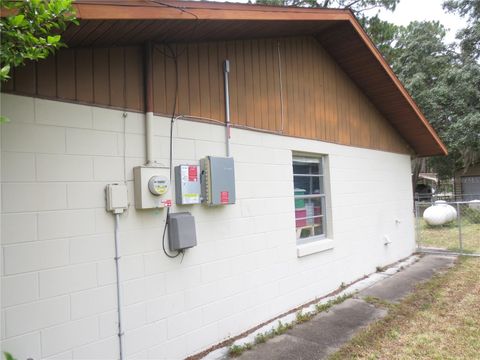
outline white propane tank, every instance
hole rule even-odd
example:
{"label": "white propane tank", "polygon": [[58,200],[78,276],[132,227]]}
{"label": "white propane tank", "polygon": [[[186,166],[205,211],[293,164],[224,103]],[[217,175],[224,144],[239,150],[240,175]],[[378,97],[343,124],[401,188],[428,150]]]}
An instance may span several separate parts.
{"label": "white propane tank", "polygon": [[450,216],[450,211],[445,208],[444,206],[440,205],[432,205],[425,210],[423,214],[424,219],[429,225],[434,226],[442,225],[448,222],[450,220],[448,220]]}
{"label": "white propane tank", "polygon": [[456,209],[452,206],[447,204],[446,201],[442,200],[438,200],[433,203],[437,206],[439,206],[443,207],[447,214],[448,214],[446,222],[449,222],[455,220],[457,217],[457,213]]}
{"label": "white propane tank", "polygon": [[449,210],[450,216],[450,220],[449,220],[446,222],[452,221],[457,219],[457,212],[455,208],[453,206],[449,205],[442,205],[444,206]]}

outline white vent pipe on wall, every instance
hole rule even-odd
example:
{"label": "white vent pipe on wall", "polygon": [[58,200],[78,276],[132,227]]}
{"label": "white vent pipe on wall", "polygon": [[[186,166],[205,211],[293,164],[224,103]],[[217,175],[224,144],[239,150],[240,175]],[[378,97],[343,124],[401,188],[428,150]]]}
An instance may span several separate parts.
{"label": "white vent pipe on wall", "polygon": [[146,112],[145,115],[145,129],[146,151],[146,164],[149,165],[156,163],[153,159],[153,119],[154,117],[153,112]]}

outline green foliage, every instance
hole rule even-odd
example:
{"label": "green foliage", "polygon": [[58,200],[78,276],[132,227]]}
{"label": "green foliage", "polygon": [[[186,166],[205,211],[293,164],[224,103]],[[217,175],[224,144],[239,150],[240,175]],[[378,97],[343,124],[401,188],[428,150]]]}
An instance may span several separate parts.
{"label": "green foliage", "polygon": [[388,62],[395,57],[396,50],[393,45],[395,41],[398,34],[400,28],[393,24],[382,20],[376,15],[370,18],[362,17],[360,21],[362,25],[376,46]]}
{"label": "green foliage", "polygon": [[315,305],[316,313],[317,314],[328,311],[329,309],[335,305],[339,304],[352,297],[352,295],[350,294],[345,294],[343,295],[338,297],[332,300],[330,300],[326,303],[320,304],[322,303],[319,303]]}
{"label": "green foliage", "polygon": [[327,311],[331,308],[332,304],[331,305],[328,301],[327,303],[319,303],[315,305],[316,312],[319,313]]}
{"label": "green foliage", "polygon": [[325,8],[334,8],[349,9],[358,15],[363,11],[378,8],[384,8],[388,10],[394,10],[400,0],[257,0],[256,3],[265,5],[286,6],[308,7]]}
{"label": "green foliage", "polygon": [[257,344],[265,343],[268,339],[268,334],[269,333],[265,334],[260,333],[262,334],[257,334],[255,337],[254,342],[257,346]]}
{"label": "green foliage", "polygon": [[12,68],[22,65],[27,60],[37,60],[45,58],[56,50],[66,45],[62,43],[60,33],[65,30],[68,22],[72,22],[77,23],[75,19],[74,10],[70,0],[44,0],[12,1],[0,0],[0,8],[9,11],[9,15],[4,17],[0,18],[1,44],[0,53],[0,80],[4,81],[9,78],[9,74]]}
{"label": "green foliage", "polygon": [[5,360],[16,360],[10,353],[6,352],[2,353],[4,354]]}
{"label": "green foliage", "polygon": [[449,178],[453,176],[454,171],[471,165],[480,159],[480,65],[472,57],[457,52],[455,46],[444,43],[445,31],[443,26],[437,22],[412,22],[408,26],[400,28],[391,53],[395,55],[390,59],[391,66],[447,146],[449,153],[448,157],[430,159],[428,163],[429,168],[438,173],[440,178]]}
{"label": "green foliage", "polygon": [[480,57],[480,1],[476,0],[448,0],[444,2],[443,6],[447,11],[456,13],[462,16],[468,18],[468,26],[460,31],[457,35],[457,37],[460,41],[463,55],[478,60]]}
{"label": "green foliage", "polygon": [[303,313],[303,311],[301,310],[296,313],[296,323],[298,324],[309,321],[314,315],[315,317],[316,313],[310,312]]}
{"label": "green foliage", "polygon": [[241,355],[246,349],[245,350],[243,346],[235,345],[230,346],[230,347],[228,351],[228,355],[232,357],[236,357]]}
{"label": "green foliage", "polygon": [[284,324],[280,321],[279,321],[277,326],[278,327],[273,330],[273,335],[279,335],[283,334],[290,329],[293,328],[294,323],[290,323]]}
{"label": "green foliage", "polygon": [[391,308],[395,306],[395,304],[393,304],[387,301],[374,296],[366,296],[362,299],[366,302],[375,306],[380,307],[387,308]]}

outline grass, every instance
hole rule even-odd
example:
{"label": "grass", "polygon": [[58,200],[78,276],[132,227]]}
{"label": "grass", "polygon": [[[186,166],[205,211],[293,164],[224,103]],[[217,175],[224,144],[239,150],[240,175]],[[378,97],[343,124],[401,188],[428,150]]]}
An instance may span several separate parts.
{"label": "grass", "polygon": [[373,297],[364,299],[377,306],[386,306],[389,310],[388,316],[372,324],[353,338],[350,342],[331,356],[329,360],[352,359],[400,359],[404,360],[423,359],[479,359],[480,349],[480,258],[461,258],[455,267],[444,273],[437,275],[429,281],[419,285],[413,293],[398,304],[384,303]]}
{"label": "grass", "polygon": [[263,343],[276,336],[283,334],[294,326],[294,323],[284,324],[279,320],[277,327],[267,332],[258,334],[255,336],[254,343],[243,343],[242,345],[238,345],[234,344],[229,347],[228,352],[229,357],[237,357],[246,351],[250,350],[256,345]]}
{"label": "grass", "polygon": [[241,345],[231,345],[228,350],[228,355],[231,357],[237,357],[246,351],[251,350],[256,345],[264,343],[276,336],[283,334],[290,329],[292,329],[294,325],[300,324],[310,320],[319,313],[328,311],[333,306],[339,304],[353,296],[351,295],[345,294],[323,304],[316,304],[314,311],[305,313],[301,310],[296,313],[296,320],[290,323],[285,324],[279,321],[277,327],[269,331],[262,333],[256,335],[253,343],[244,343]]}
{"label": "grass", "polygon": [[[443,226],[429,226],[422,218],[419,222],[419,244],[423,247],[432,247],[441,248],[453,251],[460,251],[459,240],[459,233],[456,221]],[[463,248],[466,253],[480,253],[480,224],[472,223],[468,221],[462,221],[462,236]]]}
{"label": "grass", "polygon": [[362,299],[368,303],[369,303],[378,307],[381,307],[389,309],[395,306],[394,304],[380,298],[372,296],[367,296]]}

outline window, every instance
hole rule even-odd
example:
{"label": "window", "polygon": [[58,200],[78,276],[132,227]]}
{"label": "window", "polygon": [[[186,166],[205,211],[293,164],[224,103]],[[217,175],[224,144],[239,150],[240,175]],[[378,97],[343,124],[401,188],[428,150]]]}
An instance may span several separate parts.
{"label": "window", "polygon": [[321,239],[326,237],[326,204],[324,180],[324,157],[315,157],[293,156],[293,163],[294,196],[295,206],[296,234],[297,244],[302,244]]}

